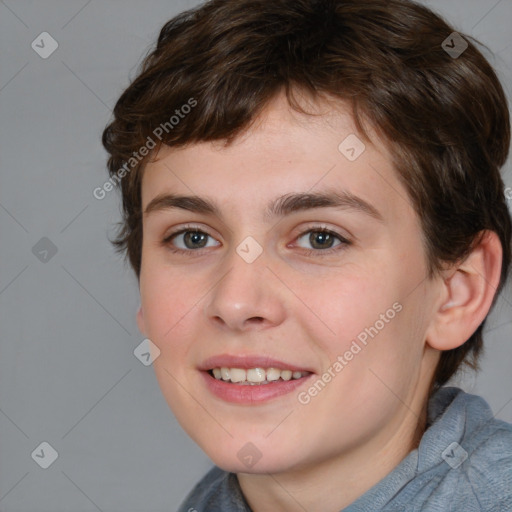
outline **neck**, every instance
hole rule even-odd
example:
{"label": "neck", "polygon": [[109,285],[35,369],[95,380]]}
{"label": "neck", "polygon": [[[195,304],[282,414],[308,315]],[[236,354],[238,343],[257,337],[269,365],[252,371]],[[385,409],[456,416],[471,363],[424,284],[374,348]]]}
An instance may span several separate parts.
{"label": "neck", "polygon": [[244,496],[253,512],[265,512],[269,510],[276,512],[288,512],[300,510],[311,512],[338,512],[352,503],[386,476],[413,450],[417,448],[425,430],[426,425],[427,401],[422,399],[408,409],[404,406],[403,415],[372,439],[348,451],[331,458],[312,462],[306,466],[275,474],[255,474],[239,473],[237,477]]}

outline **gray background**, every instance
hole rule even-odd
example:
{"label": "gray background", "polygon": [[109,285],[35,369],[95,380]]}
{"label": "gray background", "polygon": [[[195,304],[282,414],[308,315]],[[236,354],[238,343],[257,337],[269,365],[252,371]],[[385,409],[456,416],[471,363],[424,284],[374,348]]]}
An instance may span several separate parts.
{"label": "gray background", "polygon": [[[119,217],[119,197],[115,191],[99,202],[91,192],[107,180],[104,151],[99,140],[117,98],[135,75],[135,70],[165,21],[198,1],[87,1],[7,0],[0,3],[0,129],[1,153],[0,222],[1,241],[0,294],[0,512],[172,511],[210,465],[209,460],[181,430],[161,394],[151,367],[144,366],[132,353],[142,339],[134,320],[139,298],[136,280],[107,241]],[[510,368],[512,349],[512,292],[509,284],[488,324],[483,371],[476,379],[468,374],[457,381],[463,388],[485,396],[498,417],[512,422],[512,379]],[[435,1],[423,2],[445,14],[455,27],[480,39],[495,53],[491,58],[510,96],[512,80],[512,0]],[[30,455],[45,440],[58,452],[58,459],[47,469],[42,469]],[[45,30],[60,44],[51,56],[43,60],[30,45]],[[42,253],[46,236],[57,249],[56,255]],[[512,185],[510,160],[505,171],[506,182]]]}

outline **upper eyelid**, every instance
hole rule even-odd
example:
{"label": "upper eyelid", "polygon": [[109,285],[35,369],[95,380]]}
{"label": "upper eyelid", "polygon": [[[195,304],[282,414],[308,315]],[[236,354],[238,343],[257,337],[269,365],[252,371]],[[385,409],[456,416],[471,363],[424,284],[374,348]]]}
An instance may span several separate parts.
{"label": "upper eyelid", "polygon": [[320,228],[308,228],[299,232],[299,234],[295,236],[295,239],[301,238],[309,233],[314,232],[324,232],[339,238],[339,239],[344,240],[348,239],[349,238],[345,236],[338,232],[328,228],[318,227]]}
{"label": "upper eyelid", "polygon": [[214,240],[219,244],[222,244],[216,238],[208,233],[199,230],[195,230],[185,229],[187,230],[182,230],[177,232],[170,235],[166,238],[167,242],[163,241],[166,243],[169,243],[175,239],[175,238],[183,235],[189,232],[199,232],[204,234],[208,237]]}
{"label": "upper eyelid", "polygon": [[[297,244],[297,241],[311,232],[326,232],[338,239],[339,243],[335,246],[329,249],[319,250],[317,251],[322,252],[326,252],[332,250],[340,245],[352,245],[352,242],[350,238],[343,235],[335,231],[325,228],[321,229],[307,229],[294,237],[294,241],[292,242],[294,246]],[[314,251],[314,249],[307,249],[301,248],[309,251]]]}
{"label": "upper eyelid", "polygon": [[[301,236],[311,231],[326,231],[338,236],[345,238],[347,238],[335,229],[327,226],[322,223],[312,223],[310,226],[304,227],[299,230],[297,236]],[[197,224],[185,224],[168,234],[163,237],[168,238],[187,231],[192,231],[203,232],[210,236],[214,236],[205,228]]]}
{"label": "upper eyelid", "polygon": [[[175,234],[188,227],[190,227],[199,231],[204,231],[209,234],[209,232],[219,233],[218,229],[211,227],[209,220],[204,221],[200,220],[194,220],[195,215],[191,218],[188,221],[184,219],[182,222],[177,222],[172,225],[166,220],[166,216],[161,214],[163,212],[156,211],[154,215],[149,217],[146,221],[148,227],[151,226],[151,231],[155,230],[156,233],[162,229],[164,233],[169,233],[174,232]],[[224,223],[222,219],[215,219],[218,223],[220,229],[231,235],[232,231],[228,225]],[[164,222],[166,227],[162,227]],[[167,238],[167,235],[161,238]],[[174,231],[175,227],[178,231]],[[202,215],[200,219],[204,218]],[[184,226],[182,227],[177,227],[178,226]]]}
{"label": "upper eyelid", "polygon": [[[326,232],[338,238],[341,243],[351,242],[351,237],[342,234],[333,229],[318,223],[300,229],[300,230],[293,238],[294,245],[300,237],[301,238],[311,232]],[[217,238],[202,227],[198,225],[190,224],[191,225],[186,225],[179,228],[169,234],[164,236],[163,241],[167,243],[171,242],[174,238],[187,232],[201,232],[221,243]]]}
{"label": "upper eyelid", "polygon": [[198,225],[191,224],[189,225],[185,225],[181,227],[171,230],[169,233],[164,235],[163,238],[165,240],[169,240],[178,235],[185,233],[189,231],[197,232],[201,232],[213,238],[217,238],[208,231],[208,230]]}
{"label": "upper eyelid", "polygon": [[356,240],[356,237],[351,234],[347,229],[337,228],[333,228],[328,226],[323,223],[314,223],[314,222],[309,225],[300,229],[300,231],[294,236],[294,240],[298,239],[309,232],[324,231],[338,237],[343,241],[347,241]]}
{"label": "upper eyelid", "polygon": [[[348,228],[339,226],[331,227],[324,224],[329,224],[333,221],[309,220],[311,221],[303,220],[298,222],[302,225],[307,224],[314,226],[307,229],[323,229],[332,231],[335,233],[339,233],[339,235],[346,239],[357,241],[358,237],[353,234]],[[206,229],[201,226],[205,225],[199,220],[195,221],[191,219],[189,222],[184,221],[183,225],[187,228],[188,224],[199,231],[204,231],[209,235],[217,238],[217,236],[208,232],[208,230],[212,230],[220,235],[218,229],[209,227],[209,223],[206,224],[207,228]],[[283,221],[287,221],[285,217],[289,217],[289,221],[295,223],[295,219],[296,215],[302,215],[308,212],[298,211],[285,216],[278,224],[283,224]],[[220,223],[220,228],[230,236],[233,236],[233,231],[222,219],[218,219]],[[270,227],[271,230],[277,225],[274,223]],[[293,229],[294,233],[297,229]],[[304,233],[302,230],[300,234]],[[336,220],[334,222],[336,225]],[[178,225],[182,223],[177,223]]]}
{"label": "upper eyelid", "polygon": [[[172,232],[164,237],[161,242],[162,246],[166,246],[172,243],[173,239],[184,234],[188,232],[199,232],[203,233],[209,237],[213,239],[220,244],[221,244],[218,239],[209,233],[202,229],[198,229],[193,226],[185,227]],[[204,247],[197,250],[191,249],[186,249],[180,248],[172,249],[176,252],[200,252],[200,251],[208,248]]]}

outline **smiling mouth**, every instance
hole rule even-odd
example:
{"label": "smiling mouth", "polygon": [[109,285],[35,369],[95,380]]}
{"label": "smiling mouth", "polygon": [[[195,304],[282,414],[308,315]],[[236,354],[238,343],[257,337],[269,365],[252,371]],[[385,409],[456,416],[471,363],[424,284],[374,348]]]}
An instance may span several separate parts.
{"label": "smiling mouth", "polygon": [[282,370],[277,368],[251,368],[247,369],[239,368],[217,367],[208,370],[208,373],[217,380],[239,385],[266,385],[281,382],[300,379],[311,375],[311,372],[305,371]]}

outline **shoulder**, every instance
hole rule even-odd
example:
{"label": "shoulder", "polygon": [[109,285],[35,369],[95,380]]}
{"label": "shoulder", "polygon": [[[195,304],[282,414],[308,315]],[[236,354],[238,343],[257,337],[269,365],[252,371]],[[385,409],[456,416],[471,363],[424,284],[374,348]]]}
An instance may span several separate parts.
{"label": "shoulder", "polygon": [[[481,397],[460,392],[457,397],[457,414],[449,418],[453,428],[452,434],[458,433],[449,444],[449,437],[444,440],[446,448],[441,452],[444,466],[444,476],[438,485],[436,494],[450,496],[450,511],[466,510],[471,511],[494,512],[512,510],[512,424],[496,419],[486,401]],[[451,433],[449,427],[445,433]]]}
{"label": "shoulder", "polygon": [[460,466],[461,471],[458,479],[461,484],[467,488],[467,493],[471,492],[483,511],[512,510],[512,424],[493,418],[484,424],[480,431],[476,432],[468,447],[467,458]]}
{"label": "shoulder", "polygon": [[389,505],[404,507],[407,512],[460,512],[497,512],[512,511],[512,424],[495,418],[489,405],[482,397],[467,393],[457,388],[442,388],[432,399],[429,404],[429,427],[424,434],[417,451],[417,468],[408,483]]}
{"label": "shoulder", "polygon": [[224,512],[250,512],[239,487],[236,475],[222,470],[215,465],[195,486],[187,496],[179,508],[177,512],[205,512],[213,510],[221,510]]}

